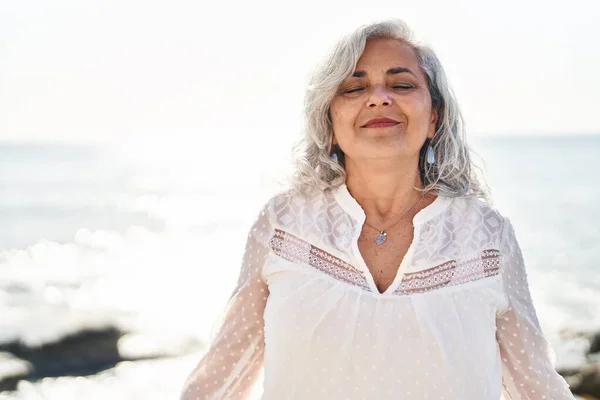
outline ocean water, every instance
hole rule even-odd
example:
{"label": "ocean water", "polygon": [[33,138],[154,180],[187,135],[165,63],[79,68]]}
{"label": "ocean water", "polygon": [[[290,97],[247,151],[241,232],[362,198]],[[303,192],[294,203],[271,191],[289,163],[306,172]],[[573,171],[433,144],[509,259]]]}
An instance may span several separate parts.
{"label": "ocean water", "polygon": [[[20,341],[32,347],[55,341],[68,334],[92,328],[117,327],[132,333],[119,342],[119,352],[133,357],[159,354],[167,357],[155,360],[126,362],[92,376],[48,378],[32,382],[21,382],[16,392],[0,393],[0,399],[176,399],[184,379],[198,359],[213,322],[233,287],[247,231],[264,200],[277,188],[276,179],[269,175],[263,163],[224,168],[218,157],[200,157],[193,151],[167,149],[126,151],[121,148],[96,145],[0,144],[0,344]],[[600,151],[600,136],[564,136],[558,137],[490,137],[473,139],[470,144],[485,163],[485,175],[492,190],[495,206],[513,221],[527,264],[532,293],[544,331],[557,350],[558,363],[563,358],[559,333],[563,328],[590,329],[600,326],[600,275],[595,273],[600,257],[600,184],[594,164]]]}

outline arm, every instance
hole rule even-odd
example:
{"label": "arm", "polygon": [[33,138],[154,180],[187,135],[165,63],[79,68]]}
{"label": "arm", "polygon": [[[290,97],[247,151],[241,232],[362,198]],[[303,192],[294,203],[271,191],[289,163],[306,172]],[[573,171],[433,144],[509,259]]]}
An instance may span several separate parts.
{"label": "arm", "polygon": [[236,287],[229,299],[217,332],[208,350],[186,381],[180,400],[198,400],[247,399],[253,389],[263,365],[264,347],[264,324],[263,315],[268,294],[268,287],[260,275],[268,253],[268,241],[272,232],[266,206],[250,230]]}
{"label": "arm", "polygon": [[534,400],[550,399],[555,400],[570,400],[574,399],[567,383],[556,371],[553,364],[555,356],[554,352],[549,343],[544,338],[531,297],[523,257],[512,226],[509,220],[505,217],[501,241],[501,271],[504,291],[508,300],[508,305],[497,317],[497,331],[496,335],[502,362],[503,397],[507,400],[515,399]]}

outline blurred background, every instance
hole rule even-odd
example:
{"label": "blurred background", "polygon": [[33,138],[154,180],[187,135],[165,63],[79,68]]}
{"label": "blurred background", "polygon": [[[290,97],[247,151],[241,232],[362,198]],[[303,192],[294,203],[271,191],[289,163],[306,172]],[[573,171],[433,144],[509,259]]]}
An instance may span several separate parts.
{"label": "blurred background", "polygon": [[597,394],[589,379],[600,381],[600,276],[596,272],[600,255],[600,182],[597,171],[600,148],[600,53],[598,49],[600,5],[597,1],[508,0],[501,2],[431,0],[427,2],[342,0],[289,2],[95,1],[33,1],[0,2],[0,399],[174,399],[202,353],[209,331],[235,284],[247,231],[262,203],[276,191],[290,171],[290,148],[301,136],[303,94],[312,68],[340,36],[371,20],[400,17],[437,52],[461,105],[471,147],[479,156],[498,209],[512,219],[527,263],[531,289],[543,330],[556,351],[557,366],[581,394]]}

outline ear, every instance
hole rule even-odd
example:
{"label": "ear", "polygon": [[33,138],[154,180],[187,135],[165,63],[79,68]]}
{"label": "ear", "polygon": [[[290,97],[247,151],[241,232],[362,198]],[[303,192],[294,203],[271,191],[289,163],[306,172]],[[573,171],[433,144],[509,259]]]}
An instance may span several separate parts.
{"label": "ear", "polygon": [[427,137],[431,139],[434,137],[436,130],[437,123],[439,114],[438,113],[438,108],[437,107],[433,109],[432,108],[431,118],[428,132]]}

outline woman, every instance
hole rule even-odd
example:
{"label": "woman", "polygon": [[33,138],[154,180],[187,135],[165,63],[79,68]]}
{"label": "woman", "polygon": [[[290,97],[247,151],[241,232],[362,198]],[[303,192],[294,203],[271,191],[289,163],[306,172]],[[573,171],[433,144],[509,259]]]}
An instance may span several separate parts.
{"label": "woman", "polygon": [[523,258],[510,222],[485,202],[486,192],[473,173],[458,107],[434,51],[415,42],[403,22],[394,20],[361,27],[341,41],[313,77],[306,99],[307,134],[302,144],[294,189],[273,197],[263,209],[250,232],[237,286],[229,301],[223,321],[212,345],[186,383],[182,399],[247,399],[264,365],[263,399],[500,399],[573,399],[567,384],[552,366],[553,351],[544,338],[531,300]]}

